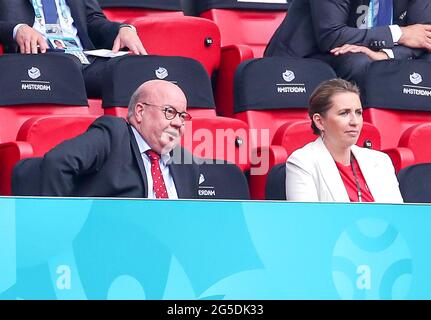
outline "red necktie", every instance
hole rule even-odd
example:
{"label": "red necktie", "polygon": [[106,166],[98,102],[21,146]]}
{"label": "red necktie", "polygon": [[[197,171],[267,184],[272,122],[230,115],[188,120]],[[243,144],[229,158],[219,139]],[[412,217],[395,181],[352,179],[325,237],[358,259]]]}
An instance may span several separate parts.
{"label": "red necktie", "polygon": [[152,150],[148,150],[144,153],[146,153],[150,160],[151,164],[151,173],[153,181],[153,190],[156,198],[168,198],[168,195],[164,180],[161,171],[159,163],[160,158],[159,154]]}

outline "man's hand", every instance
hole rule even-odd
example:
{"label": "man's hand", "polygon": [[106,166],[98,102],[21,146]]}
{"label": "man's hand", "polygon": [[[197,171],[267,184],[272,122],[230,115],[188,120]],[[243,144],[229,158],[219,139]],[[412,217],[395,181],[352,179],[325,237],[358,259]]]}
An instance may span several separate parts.
{"label": "man's hand", "polygon": [[401,27],[402,35],[398,42],[398,44],[411,48],[425,49],[431,52],[431,25],[419,24],[407,26],[405,27]]}
{"label": "man's hand", "polygon": [[342,55],[348,53],[362,53],[366,54],[369,58],[375,61],[381,60],[385,60],[389,59],[388,55],[385,52],[381,51],[374,51],[364,46],[361,46],[349,44],[345,44],[345,45],[335,48],[330,51],[333,55],[337,56]]}
{"label": "man's hand", "polygon": [[20,48],[20,53],[30,54],[30,53],[34,54],[38,54],[38,45],[41,53],[45,53],[48,47],[47,43],[43,36],[37,31],[28,25],[24,24],[18,28],[16,35],[16,41]]}
{"label": "man's hand", "polygon": [[114,42],[112,50],[115,53],[119,51],[122,48],[126,47],[136,55],[146,55],[147,53],[140,40],[136,32],[128,27],[123,27],[119,29],[119,32]]}

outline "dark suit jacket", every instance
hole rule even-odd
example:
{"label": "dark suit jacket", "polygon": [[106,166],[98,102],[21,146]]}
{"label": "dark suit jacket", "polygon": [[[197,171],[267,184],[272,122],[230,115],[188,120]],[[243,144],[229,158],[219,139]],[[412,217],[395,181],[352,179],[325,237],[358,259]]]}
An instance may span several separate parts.
{"label": "dark suit jacket", "polygon": [[[72,17],[80,39],[84,49],[105,48],[109,48],[113,46],[113,42],[118,33],[120,24],[107,20],[100,7],[97,0],[66,0],[67,5],[70,7]],[[0,36],[0,40],[5,46],[5,51],[10,52],[17,52],[17,47],[13,38],[13,30],[16,25],[20,23],[25,23],[31,26],[34,24],[34,10],[30,0],[0,0]]]}
{"label": "dark suit jacket", "polygon": [[[393,49],[396,60],[419,56],[426,51],[420,50],[414,50],[401,46],[394,46],[391,33],[389,27],[377,27],[369,29],[359,29],[357,24],[363,21],[370,0],[293,0],[286,17],[273,36],[266,49],[265,56],[281,56],[310,57],[314,55],[327,53],[332,49],[347,44],[355,44],[369,47],[375,50],[386,48]],[[431,2],[427,0],[394,0],[394,14],[393,23],[402,26],[420,23],[431,23]]]}
{"label": "dark suit jacket", "polygon": [[[148,196],[147,180],[144,166],[138,146],[129,124],[121,118],[106,116],[102,116],[95,121],[85,133],[73,139],[65,141],[46,154],[40,166],[41,170],[41,195],[50,196],[118,197],[125,197],[144,198]],[[181,159],[173,157],[169,169],[174,181],[179,198],[197,198],[198,192],[199,169],[188,152],[181,148]],[[183,160],[188,160],[185,165]]]}

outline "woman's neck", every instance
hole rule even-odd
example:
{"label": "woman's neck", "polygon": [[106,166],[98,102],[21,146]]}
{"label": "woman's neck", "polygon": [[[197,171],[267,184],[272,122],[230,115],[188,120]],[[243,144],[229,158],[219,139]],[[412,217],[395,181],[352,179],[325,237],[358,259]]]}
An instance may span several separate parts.
{"label": "woman's neck", "polygon": [[324,143],[326,147],[335,161],[342,164],[346,166],[350,164],[351,160],[351,148],[349,147],[341,147],[335,146],[332,144],[324,140]]}

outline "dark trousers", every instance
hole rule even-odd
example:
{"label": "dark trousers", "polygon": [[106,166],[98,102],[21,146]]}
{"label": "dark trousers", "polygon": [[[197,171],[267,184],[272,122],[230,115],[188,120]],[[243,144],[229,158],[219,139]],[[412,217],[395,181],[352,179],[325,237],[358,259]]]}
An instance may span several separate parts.
{"label": "dark trousers", "polygon": [[101,98],[102,96],[103,81],[105,72],[109,58],[102,58],[98,57],[96,58],[91,58],[90,60],[91,64],[87,65],[83,65],[83,75],[85,83],[88,98]]}
{"label": "dark trousers", "polygon": [[[356,83],[362,89],[366,79],[367,72],[370,66],[373,61],[366,54],[360,53],[349,53],[344,55],[338,56],[334,56],[330,54],[319,54],[311,57],[314,58],[319,59],[329,64],[333,68],[337,75],[339,77],[344,79]],[[417,58],[423,60],[431,61],[431,53],[427,53]]]}
{"label": "dark trousers", "polygon": [[359,87],[363,87],[368,69],[370,65],[373,61],[366,55],[362,53],[349,53],[339,56],[334,56],[330,54],[321,54],[313,56],[312,58],[320,59],[327,63],[333,68],[337,75],[339,77],[352,82],[356,83]]}

